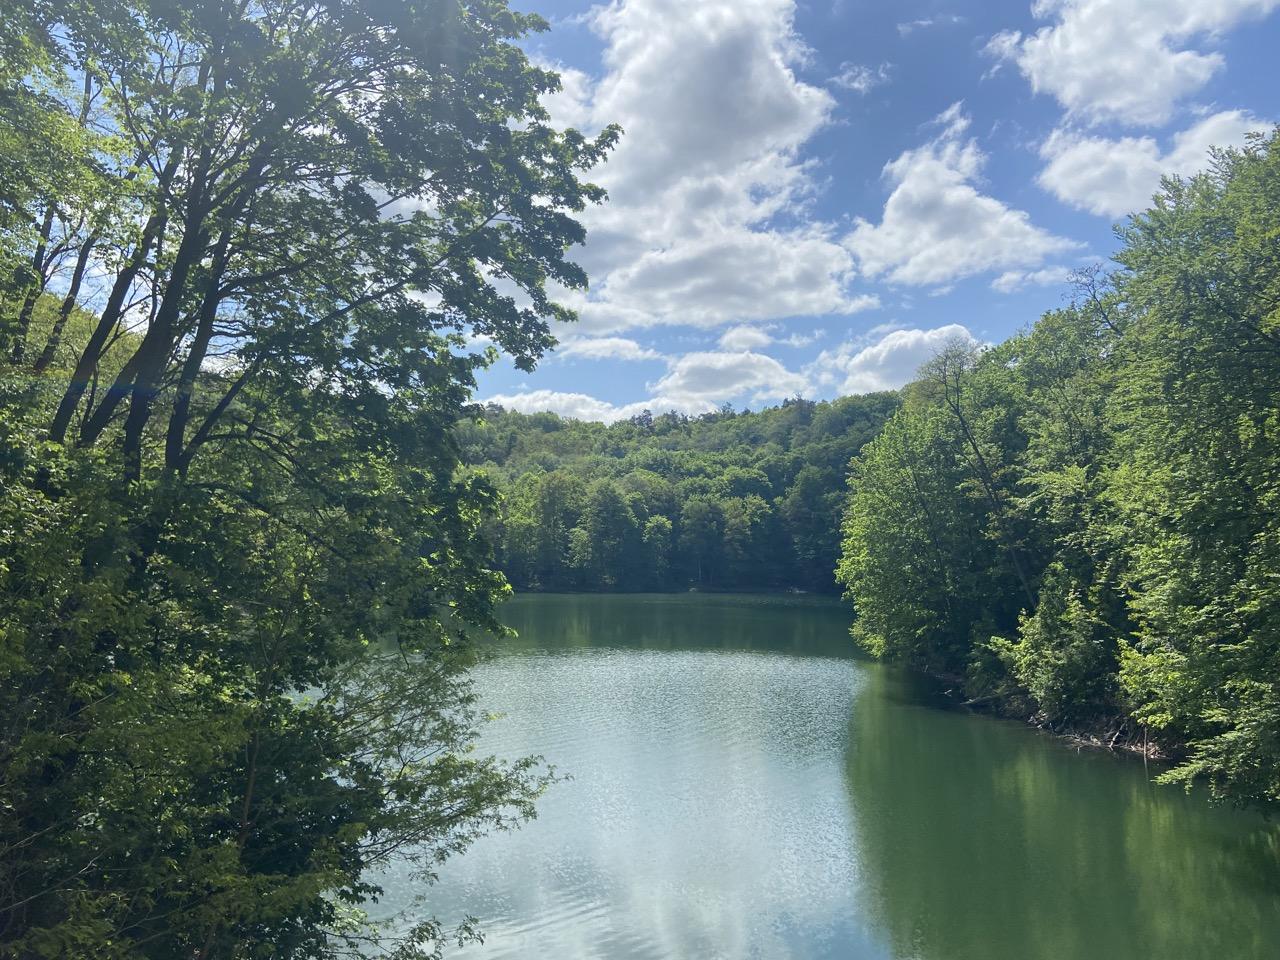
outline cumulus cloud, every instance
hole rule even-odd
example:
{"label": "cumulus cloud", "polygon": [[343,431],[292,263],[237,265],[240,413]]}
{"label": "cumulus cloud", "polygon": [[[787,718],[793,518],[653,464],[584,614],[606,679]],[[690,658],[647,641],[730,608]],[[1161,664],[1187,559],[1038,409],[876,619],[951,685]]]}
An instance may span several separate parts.
{"label": "cumulus cloud", "polygon": [[874,89],[887,83],[890,79],[891,69],[889,64],[883,63],[876,67],[846,62],[841,64],[840,71],[829,81],[835,85],[863,96]]}
{"label": "cumulus cloud", "polygon": [[651,386],[655,395],[676,405],[674,409],[695,410],[710,410],[724,402],[739,399],[755,402],[778,400],[807,391],[809,384],[806,376],[789,370],[777,360],[765,354],[745,350],[693,352],[678,358],[665,376]]}
{"label": "cumulus cloud", "polygon": [[886,333],[873,343],[850,341],[833,350],[822,352],[809,370],[820,383],[836,386],[841,394],[858,394],[899,388],[914,379],[919,367],[934,356],[942,347],[954,340],[975,341],[968,329],[958,323],[931,329],[897,329]]}
{"label": "cumulus cloud", "polygon": [[886,165],[883,175],[893,187],[878,225],[859,218],[847,242],[865,275],[911,285],[939,285],[989,270],[1036,267],[1049,257],[1078,245],[1033,225],[1028,215],[980,192],[975,185],[986,158],[974,139],[967,136],[969,121],[958,102],[936,118],[939,134],[921,147],[907,151]]}
{"label": "cumulus cloud", "polygon": [[587,211],[588,243],[578,256],[592,278],[592,293],[565,297],[592,333],[615,332],[659,324],[688,324],[706,327],[804,314],[846,314],[875,305],[875,299],[850,289],[856,278],[852,257],[828,225],[812,221],[804,207],[818,186],[813,168],[798,156],[803,145],[829,122],[836,103],[829,91],[801,80],[794,70],[808,53],[793,27],[794,0],[621,0],[595,8],[584,20],[604,42],[602,74],[594,81],[576,71],[567,72],[564,91],[547,101],[554,119],[590,130],[615,121],[626,131],[618,150],[592,177],[609,190],[610,203]]}
{"label": "cumulus cloud", "polygon": [[719,338],[719,344],[722,349],[733,351],[742,350],[748,350],[765,346],[773,342],[774,338],[770,332],[762,328],[748,325],[737,325],[726,330]]}
{"label": "cumulus cloud", "polygon": [[1065,203],[1101,216],[1118,217],[1148,207],[1163,175],[1191,175],[1207,166],[1210,146],[1226,147],[1243,145],[1247,132],[1266,129],[1269,124],[1240,109],[1214,113],[1175,135],[1168,150],[1163,150],[1152,136],[1112,139],[1090,136],[1069,130],[1056,130],[1041,147],[1040,154],[1048,162],[1038,177],[1038,183]]}
{"label": "cumulus cloud", "polygon": [[[548,411],[578,420],[598,420],[611,424],[646,410],[658,413],[673,411],[694,416],[716,410],[725,403],[768,403],[805,393],[812,389],[808,376],[787,368],[782,362],[749,348],[696,351],[668,360],[667,373],[645,387],[648,398],[632,403],[611,403],[584,393],[576,393],[569,390],[526,390],[520,393],[496,394],[485,401],[525,413]],[[750,339],[748,332],[769,334],[758,329],[740,325],[739,336],[743,343]]]}
{"label": "cumulus cloud", "polygon": [[[898,388],[913,380],[919,367],[942,347],[956,339],[975,341],[966,327],[957,323],[930,329],[906,329],[881,326],[822,353],[802,371],[792,370],[776,359],[752,349],[694,351],[670,361],[666,374],[646,386],[647,398],[633,402],[612,403],[584,393],[543,389],[491,396],[487,401],[523,412],[550,411],[566,417],[610,423],[648,410],[656,414],[671,411],[694,415],[715,411],[726,402],[753,405],[775,402],[797,395],[865,393]],[[759,328],[738,327],[740,334]]]}
{"label": "cumulus cloud", "polygon": [[808,392],[811,387],[808,377],[789,369],[775,358],[747,349],[690,352],[671,361],[665,374],[647,386],[648,398],[630,403],[614,404],[583,393],[543,389],[492,396],[486,400],[522,412],[549,411],[566,417],[611,422],[633,416],[647,409],[655,413],[671,411],[696,415],[716,410],[726,402],[761,404]]}
{"label": "cumulus cloud", "polygon": [[485,402],[497,404],[507,409],[523,413],[550,412],[568,418],[609,423],[639,414],[645,408],[644,404],[615,405],[583,393],[539,389],[513,394],[500,394],[489,397]]}
{"label": "cumulus cloud", "polygon": [[1002,293],[1013,293],[1034,286],[1053,286],[1067,283],[1071,276],[1071,269],[1064,266],[1052,266],[1032,271],[1006,271],[992,281],[991,288]]}
{"label": "cumulus cloud", "polygon": [[662,354],[650,348],[645,347],[631,339],[619,337],[594,337],[570,340],[557,348],[556,353],[560,357],[591,359],[611,359],[629,361],[657,360],[663,358]]}
{"label": "cumulus cloud", "polygon": [[[622,308],[627,325],[655,322],[680,323],[711,327],[738,320],[765,320],[781,316],[851,313],[879,305],[878,298],[871,294],[850,295],[844,291],[853,267],[848,252],[841,249],[841,274],[833,275],[831,249],[840,249],[825,229],[814,226],[789,233],[783,248],[778,234],[745,230],[708,237],[686,238],[667,246],[646,250],[610,271],[604,282],[604,298],[611,308]],[[586,322],[609,325],[617,322],[617,312],[593,313],[593,303],[588,301],[578,306]]]}
{"label": "cumulus cloud", "polygon": [[1169,120],[1177,103],[1202,87],[1225,62],[1220,52],[1203,49],[1217,35],[1247,20],[1262,17],[1280,5],[1280,0],[1034,0],[1033,15],[1053,22],[1028,35],[1009,30],[993,37],[987,49],[1002,62],[1014,62],[1036,91],[1053,95],[1071,115],[1091,122],[1117,120],[1140,125],[1160,125]]}
{"label": "cumulus cloud", "polygon": [[557,123],[577,128],[590,128],[594,126],[591,101],[594,86],[591,77],[585,71],[557,62],[538,61],[538,65],[559,73],[561,84],[561,90],[543,98],[543,103]]}
{"label": "cumulus cloud", "polygon": [[742,324],[730,328],[721,335],[718,342],[722,350],[751,350],[773,344],[779,344],[794,348],[801,348],[814,343],[826,335],[826,331],[819,328],[806,333],[797,332],[786,336],[780,336],[777,332],[780,328],[781,324],[772,324],[765,326],[757,326]]}

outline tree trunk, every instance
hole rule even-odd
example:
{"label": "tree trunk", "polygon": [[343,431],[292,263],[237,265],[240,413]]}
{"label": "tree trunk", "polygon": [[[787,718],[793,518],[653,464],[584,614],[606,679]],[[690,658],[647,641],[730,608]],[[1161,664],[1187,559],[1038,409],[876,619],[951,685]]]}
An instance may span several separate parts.
{"label": "tree trunk", "polygon": [[27,337],[35,305],[43,291],[46,283],[45,270],[45,255],[55,213],[54,206],[51,202],[47,208],[41,224],[38,242],[32,257],[31,266],[33,278],[20,310],[11,351],[11,362],[16,365],[21,363],[25,355]]}
{"label": "tree trunk", "polygon": [[117,277],[97,325],[79,360],[58,407],[50,427],[50,439],[56,442],[63,442],[80,401],[94,376],[109,338],[119,322],[126,297],[158,238],[162,235],[167,223],[169,212],[168,190],[179,163],[179,151],[175,150],[162,173],[158,191],[157,207],[148,219],[133,255]]}
{"label": "tree trunk", "polygon": [[959,393],[953,400],[948,385],[944,384],[946,402],[960,426],[974,457],[975,471],[991,506],[993,517],[1000,532],[1000,537],[1013,565],[1015,574],[1026,597],[1029,611],[1035,608],[1035,598],[1021,553],[1014,544],[1006,523],[1003,506],[996,492],[994,476],[990,469],[960,405]]}
{"label": "tree trunk", "polygon": [[191,271],[202,257],[207,241],[203,220],[206,212],[201,205],[202,184],[193,192],[181,242],[170,270],[161,304],[138,349],[126,364],[88,419],[78,441],[79,446],[91,446],[101,436],[121,402],[127,397],[134,398],[126,425],[125,452],[136,452],[139,448],[141,433],[150,414],[150,404],[158,387],[165,363],[172,348],[175,324],[186,290]]}
{"label": "tree trunk", "polygon": [[195,382],[198,376],[213,336],[215,319],[220,301],[219,289],[226,264],[231,231],[229,227],[224,229],[217,243],[207,282],[194,337],[182,369],[174,403],[167,430],[165,450],[165,467],[169,470],[177,470],[182,459],[186,429]]}
{"label": "tree trunk", "polygon": [[97,234],[93,233],[81,247],[79,252],[68,292],[63,301],[57,318],[41,354],[33,366],[33,373],[41,374],[52,362],[60,345],[63,332],[72,312],[75,308],[78,295],[87,267],[87,262],[97,241]]}

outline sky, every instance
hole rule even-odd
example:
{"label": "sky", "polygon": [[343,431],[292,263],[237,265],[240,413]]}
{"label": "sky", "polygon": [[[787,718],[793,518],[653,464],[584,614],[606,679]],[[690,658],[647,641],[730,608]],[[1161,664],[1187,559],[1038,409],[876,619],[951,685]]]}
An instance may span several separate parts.
{"label": "sky", "polygon": [[591,278],[590,290],[560,292],[581,319],[555,329],[561,345],[528,375],[504,360],[482,374],[478,397],[515,409],[610,421],[648,410],[699,414],[724,405],[755,409],[795,396],[817,399],[900,387],[939,345],[955,337],[998,343],[1070,298],[1069,274],[1116,251],[1115,224],[1147,205],[1163,174],[1190,175],[1207,165],[1209,146],[1231,146],[1280,119],[1280,87],[1273,61],[1280,44],[1280,0],[901,0],[895,3],[847,0],[515,0],[513,5],[545,16],[552,28],[525,44],[534,61],[560,71],[564,89],[546,101],[555,122],[591,133],[616,121],[625,134],[609,161],[590,175],[610,192],[609,202],[584,214],[588,242],[574,253]]}

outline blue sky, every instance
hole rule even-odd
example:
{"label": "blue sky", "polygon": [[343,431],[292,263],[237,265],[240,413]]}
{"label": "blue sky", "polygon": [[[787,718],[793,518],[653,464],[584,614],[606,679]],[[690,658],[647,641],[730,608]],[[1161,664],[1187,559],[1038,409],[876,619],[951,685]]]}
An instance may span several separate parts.
{"label": "blue sky", "polygon": [[796,394],[814,399],[900,386],[940,343],[957,336],[997,343],[1065,300],[1070,270],[1105,259],[1114,249],[1113,224],[1148,200],[1163,173],[1191,174],[1205,164],[1209,145],[1231,145],[1280,118],[1280,89],[1272,62],[1280,43],[1280,0],[1047,0],[875,3],[858,0],[623,0],[595,5],[579,0],[525,0],[553,26],[527,44],[532,57],[561,71],[565,89],[548,103],[556,121],[591,132],[613,120],[626,130],[620,148],[593,178],[610,189],[611,201],[585,215],[590,239],[577,255],[591,276],[590,292],[562,297],[580,312],[581,322],[556,330],[562,345],[530,375],[501,362],[482,376],[479,396],[514,408],[609,420],[649,409],[699,413],[726,403],[757,408]]}

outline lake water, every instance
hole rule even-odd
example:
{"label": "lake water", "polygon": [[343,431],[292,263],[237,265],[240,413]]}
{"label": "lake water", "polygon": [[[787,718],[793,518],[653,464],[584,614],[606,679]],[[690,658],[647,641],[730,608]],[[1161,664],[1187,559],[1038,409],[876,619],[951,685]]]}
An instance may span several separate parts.
{"label": "lake water", "polygon": [[[689,596],[534,596],[508,603],[504,618],[521,633],[476,673],[482,705],[505,715],[488,726],[483,746],[502,755],[540,754],[573,779],[553,786],[541,801],[539,818],[516,832],[488,837],[445,866],[425,908],[445,921],[478,917],[487,941],[452,953],[460,958],[637,959],[771,958],[875,960],[1269,960],[1280,958],[1280,831],[1253,815],[1210,807],[1201,796],[1151,784],[1140,762],[1073,748],[1020,725],[947,709],[930,682],[853,656],[847,610],[836,603],[798,598]],[[384,908],[405,904],[412,891],[392,873]]]}

